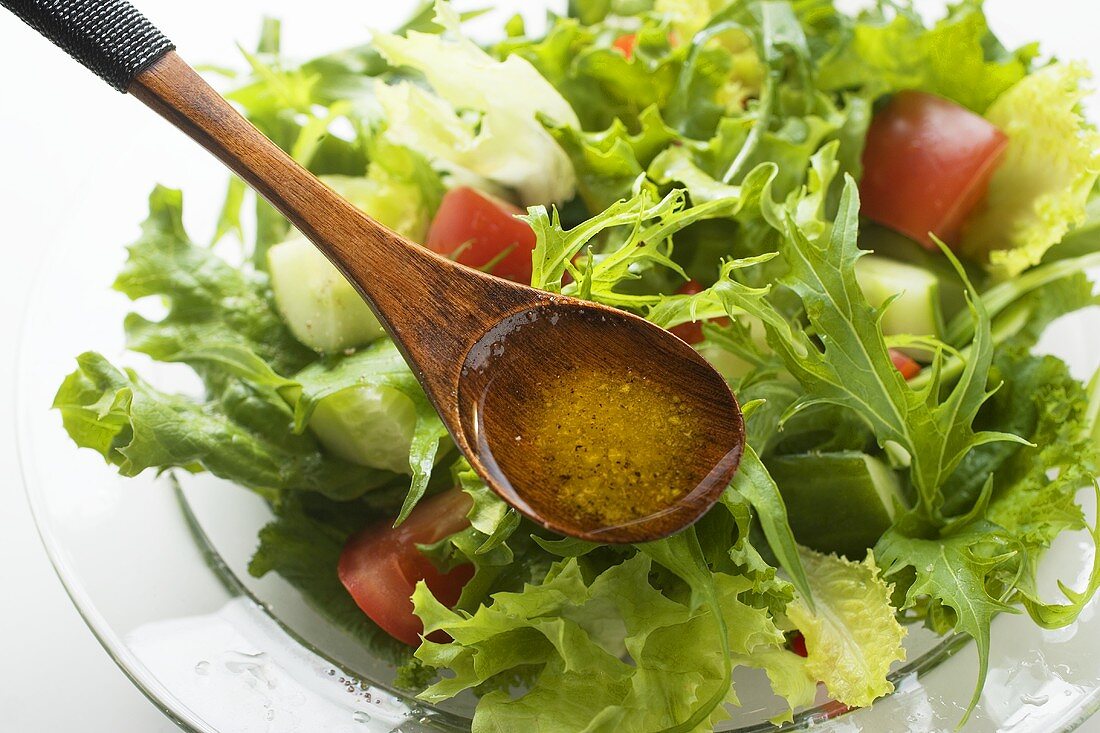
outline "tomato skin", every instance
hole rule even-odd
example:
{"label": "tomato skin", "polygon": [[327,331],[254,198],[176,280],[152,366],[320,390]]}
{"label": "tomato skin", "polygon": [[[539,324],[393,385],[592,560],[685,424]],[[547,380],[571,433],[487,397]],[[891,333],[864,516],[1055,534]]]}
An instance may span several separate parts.
{"label": "tomato skin", "polygon": [[791,651],[803,658],[808,657],[808,653],[805,638],[800,632],[795,632],[790,642]]}
{"label": "tomato skin", "polygon": [[[696,345],[704,341],[703,323],[699,321],[682,323],[668,330],[672,333],[690,345]],[[690,280],[675,292],[680,295],[696,295],[705,289],[700,283],[694,280]],[[730,322],[728,318],[717,318],[712,321],[720,325],[726,325]]]}
{"label": "tomato skin", "polygon": [[[466,516],[472,501],[462,490],[456,489],[421,502],[404,523],[395,529],[387,521],[370,526],[351,537],[343,548],[338,565],[338,577],[362,611],[391,636],[411,646],[419,646],[423,626],[419,618],[414,615],[411,597],[418,581],[423,580],[438,600],[446,606],[457,604],[463,586],[472,578],[474,568],[470,565],[463,565],[443,574],[416,548],[421,544],[432,544],[469,526]],[[432,640],[447,641],[439,634],[432,634]]]}
{"label": "tomato skin", "polygon": [[532,256],[536,241],[536,235],[529,225],[515,216],[525,213],[516,206],[468,187],[461,187],[449,191],[444,197],[428,233],[426,246],[433,251],[472,268],[483,268],[500,258],[491,268],[492,275],[529,285],[532,273]]}
{"label": "tomato skin", "polygon": [[921,373],[922,369],[921,365],[913,359],[904,353],[895,349],[891,349],[889,353],[894,366],[902,375],[907,381],[913,379]]}
{"label": "tomato skin", "polygon": [[621,51],[629,61],[633,58],[637,42],[637,34],[632,34],[621,35],[612,43],[613,47]]}
{"label": "tomato skin", "polygon": [[863,159],[864,171],[860,189],[863,215],[919,242],[931,250],[938,249],[929,234],[933,233],[949,245],[956,244],[967,218],[986,196],[990,180],[1008,143],[1007,135],[982,117],[947,99],[922,92],[906,91],[898,94],[875,116],[869,129]]}

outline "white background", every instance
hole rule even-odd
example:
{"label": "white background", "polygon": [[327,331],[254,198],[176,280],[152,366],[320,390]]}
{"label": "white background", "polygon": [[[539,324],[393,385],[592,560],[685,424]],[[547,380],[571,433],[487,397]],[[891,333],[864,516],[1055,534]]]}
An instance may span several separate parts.
{"label": "white background", "polygon": [[[156,181],[184,188],[203,206],[217,206],[224,180],[218,165],[131,100],[114,93],[0,9],[0,254],[0,408],[0,462],[0,733],[52,733],[81,730],[86,733],[167,732],[177,730],[134,689],[86,629],[54,575],[38,539],[25,500],[17,466],[12,410],[14,348],[23,304],[31,289],[40,253],[50,244],[94,229],[100,242],[106,230],[123,243],[135,238],[148,191]],[[338,0],[187,0],[145,0],[139,4],[193,62],[238,63],[234,42],[252,47],[262,14],[285,18],[284,45],[293,55],[305,55],[362,41],[367,24],[390,25],[413,3],[409,0],[342,2]],[[1047,51],[1065,59],[1088,59],[1100,70],[1100,13],[1092,0],[987,0],[988,12],[1009,46],[1039,38]],[[91,191],[111,190],[117,205],[93,213],[79,203]],[[37,287],[50,287],[47,272]],[[1100,732],[1100,722],[1085,727]]]}

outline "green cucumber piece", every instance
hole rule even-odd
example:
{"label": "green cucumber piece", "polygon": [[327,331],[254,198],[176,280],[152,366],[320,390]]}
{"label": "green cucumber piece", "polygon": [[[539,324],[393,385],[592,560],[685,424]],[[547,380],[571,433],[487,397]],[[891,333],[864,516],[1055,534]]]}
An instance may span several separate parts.
{"label": "green cucumber piece", "polygon": [[712,343],[704,342],[697,346],[697,350],[726,381],[734,382],[743,378],[752,371],[754,365],[735,354]]}
{"label": "green cucumber piece", "polygon": [[[708,340],[697,345],[696,349],[726,380],[732,382],[742,379],[754,369],[755,365],[720,345]],[[750,315],[741,315],[738,319],[748,323],[751,333],[752,340],[759,349],[766,353],[770,353],[771,349],[767,343],[766,327],[760,319]]]}
{"label": "green cucumber piece", "polygon": [[272,247],[268,253],[268,267],[277,308],[293,334],[299,341],[321,353],[333,353],[364,346],[384,335],[384,329],[357,291],[314,245],[304,238],[297,238]]}
{"label": "green cucumber piece", "polygon": [[324,447],[336,456],[355,464],[396,473],[410,474],[409,455],[417,419],[414,402],[398,389],[382,386],[362,386],[340,391],[320,401],[310,419],[309,427]]}
{"label": "green cucumber piece", "polygon": [[[878,256],[912,265],[932,274],[939,280],[940,306],[944,323],[950,322],[953,317],[966,308],[965,289],[963,282],[951,262],[940,251],[930,251],[918,243],[894,231],[869,222],[860,232],[860,247]],[[982,269],[964,260],[962,264],[972,282],[981,283],[987,277]]]}
{"label": "green cucumber piece", "polygon": [[881,460],[860,452],[844,452],[827,454],[807,454],[773,457],[765,462],[785,501],[792,530],[797,542],[820,552],[841,554],[853,560],[861,560],[893,522],[897,507],[905,505],[898,476]]}
{"label": "green cucumber piece", "polygon": [[872,306],[879,307],[892,297],[899,296],[886,311],[881,319],[884,335],[940,336],[944,331],[942,312],[940,302],[940,281],[934,274],[923,268],[875,255],[866,255],[859,259],[856,265],[856,276],[865,295]]}

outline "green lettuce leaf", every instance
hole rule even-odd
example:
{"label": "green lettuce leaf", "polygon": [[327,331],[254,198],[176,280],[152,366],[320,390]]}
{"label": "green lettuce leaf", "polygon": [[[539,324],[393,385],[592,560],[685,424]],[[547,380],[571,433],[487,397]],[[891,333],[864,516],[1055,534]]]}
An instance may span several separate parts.
{"label": "green lettuce leaf", "polygon": [[963,253],[988,263],[997,277],[1010,278],[1041,262],[1047,251],[1061,241],[1072,228],[1085,222],[1087,202],[1100,174],[1100,133],[1085,120],[1080,105],[1088,93],[1082,84],[1091,74],[1083,64],[1053,64],[1023,79],[1002,95],[985,115],[1009,136],[1009,145],[993,177],[985,203],[968,222],[961,244]]}
{"label": "green lettuce leaf", "polygon": [[492,593],[502,591],[519,592],[528,583],[533,583],[544,578],[555,555],[543,551],[534,527],[522,521],[520,515],[489,489],[465,460],[459,460],[452,471],[459,487],[474,500],[469,512],[470,526],[424,550],[437,566],[447,568],[466,563],[474,567],[474,576],[463,588],[457,607],[466,610],[473,610],[488,600]]}
{"label": "green lettuce leaf", "polygon": [[[732,698],[728,674],[730,659],[723,649],[761,665],[768,659],[755,653],[771,649],[779,654],[783,636],[765,611],[742,601],[750,583],[741,578],[701,571],[721,610],[722,624],[717,623],[710,602],[670,598],[650,583],[654,566],[648,554],[639,553],[588,580],[578,558],[556,563],[543,583],[526,587],[522,593],[500,593],[471,615],[452,611],[437,603],[422,583],[413,599],[427,631],[444,630],[454,640],[446,645],[425,641],[415,654],[426,663],[454,672],[422,693],[425,700],[439,701],[522,670],[533,681],[528,691],[516,698],[496,688],[482,698],[474,717],[473,731],[507,730],[534,725],[547,732],[614,730],[708,730],[727,715],[719,702]],[[681,554],[671,549],[663,555],[669,564],[680,566]],[[787,670],[775,664],[778,678]],[[630,663],[622,660],[623,652],[630,654]]]}
{"label": "green lettuce leaf", "polygon": [[632,197],[634,186],[657,155],[679,140],[680,136],[666,125],[657,107],[649,107],[639,114],[640,131],[633,132],[617,118],[608,129],[598,132],[587,132],[568,126],[551,126],[550,131],[572,160],[578,177],[578,192],[590,212],[602,212],[619,201]]}
{"label": "green lettuce leaf", "polygon": [[787,615],[804,636],[808,653],[807,666],[811,676],[825,684],[834,699],[851,707],[866,707],[876,699],[892,692],[895,687],[886,677],[894,661],[905,661],[905,650],[901,644],[907,632],[898,622],[890,600],[893,588],[883,580],[870,552],[863,563],[856,563],[833,555],[828,556],[802,549],[801,556],[815,599],[814,608],[800,595],[787,608]]}
{"label": "green lettuce leaf", "polygon": [[258,358],[279,374],[293,374],[317,357],[292,336],[274,307],[265,275],[233,266],[208,249],[194,244],[182,226],[182,193],[158,186],[150,196],[150,214],[142,226],[142,237],[129,248],[129,258],[113,286],[133,300],[151,297],[164,299],[169,313],[157,322],[133,313],[126,318],[127,347],[161,361],[187,363],[208,380],[220,380],[219,368],[210,366],[206,353],[233,352],[241,359]]}
{"label": "green lettuce leaf", "polygon": [[[658,18],[644,17],[632,23],[629,31],[624,30],[622,24],[611,22],[589,26],[569,17],[556,20],[543,39],[509,39],[493,49],[500,58],[520,58],[532,65],[568,102],[579,118],[579,127],[585,130],[605,130],[619,123],[637,131],[641,112],[653,108],[662,111],[671,103],[688,51],[685,47],[674,47],[670,40],[667,26]],[[635,51],[630,59],[612,44],[615,40],[628,32],[635,36]],[[718,92],[716,87],[700,91],[700,96]]]}
{"label": "green lettuce leaf", "polygon": [[159,471],[171,468],[208,472],[270,496],[274,490],[318,492],[335,499],[352,499],[392,481],[392,475],[347,463],[324,454],[310,435],[296,435],[289,428],[292,417],[289,407],[256,395],[254,391],[234,381],[217,397],[204,402],[185,396],[165,393],[152,387],[133,372],[117,370],[99,354],[87,353],[78,358],[78,369],[65,379],[52,404],[61,414],[66,431],[79,446],[95,449],[124,476],[135,476],[150,468]]}
{"label": "green lettuce leaf", "polygon": [[1037,51],[1036,46],[1027,46],[1012,54],[1005,50],[990,31],[981,0],[964,0],[951,7],[946,17],[931,28],[926,28],[916,13],[908,9],[890,13],[873,11],[856,20],[845,35],[836,39],[837,44],[824,60],[818,74],[822,88],[832,90],[866,87],[877,96],[907,89],[917,89],[941,95],[982,113],[1004,92],[1024,78]]}
{"label": "green lettuce leaf", "polygon": [[392,662],[406,661],[410,656],[410,651],[379,628],[360,609],[341,583],[337,574],[338,560],[344,544],[351,535],[379,516],[362,503],[332,502],[319,506],[311,506],[295,497],[283,497],[273,505],[277,517],[259,532],[259,544],[248,566],[249,573],[258,579],[273,571],[296,587],[311,606],[339,627],[349,632],[375,653]]}
{"label": "green lettuce leaf", "polygon": [[736,491],[750,503],[755,511],[772,551],[778,559],[806,603],[812,608],[814,603],[813,588],[794,539],[781,493],[752,447],[746,446],[740,467],[731,484],[731,491]]}

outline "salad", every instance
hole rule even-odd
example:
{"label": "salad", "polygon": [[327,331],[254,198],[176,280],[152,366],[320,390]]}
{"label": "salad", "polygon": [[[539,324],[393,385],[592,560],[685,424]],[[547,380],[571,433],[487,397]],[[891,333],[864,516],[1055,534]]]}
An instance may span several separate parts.
{"label": "salad", "polygon": [[990,31],[980,0],[963,0],[929,26],[906,3],[884,0],[855,15],[827,0],[574,0],[538,34],[514,17],[494,43],[480,46],[463,33],[469,18],[441,0],[392,33],[375,31],[369,43],[297,64],[279,54],[279,24],[269,21],[244,73],[227,72],[230,98],[270,137],[370,216],[434,251],[495,275],[638,313],[692,343],[724,375],[744,406],[749,441],[741,468],[719,503],[698,524],[666,540],[634,546],[601,545],[555,536],[523,519],[486,488],[455,449],[412,373],[351,284],[271,207],[231,179],[212,243],[183,229],[181,192],[160,188],[114,287],[133,300],[159,298],[167,308],[159,320],[132,313],[124,322],[130,351],[187,366],[202,380],[202,394],[171,394],[95,353],[81,354],[54,401],[70,436],[130,477],[146,471],[208,472],[260,494],[273,510],[248,570],[285,577],[321,612],[395,664],[398,683],[431,703],[475,692],[474,731],[700,731],[713,729],[738,701],[734,669],[759,669],[788,710],[777,723],[814,701],[819,682],[841,706],[864,707],[893,690],[888,675],[911,625],[971,636],[981,665],[970,709],[977,703],[988,664],[991,622],[1000,613],[1024,613],[1047,629],[1072,624],[1100,586],[1100,561],[1082,589],[1062,585],[1062,599],[1040,596],[1036,574],[1045,549],[1062,533],[1099,529],[1076,502],[1079,491],[1097,488],[1100,379],[1084,385],[1059,358],[1034,353],[1039,337],[1056,318],[1100,303],[1086,271],[1100,264],[1100,134],[1082,117],[1089,70],[1041,56],[1036,46],[1006,49]]}

